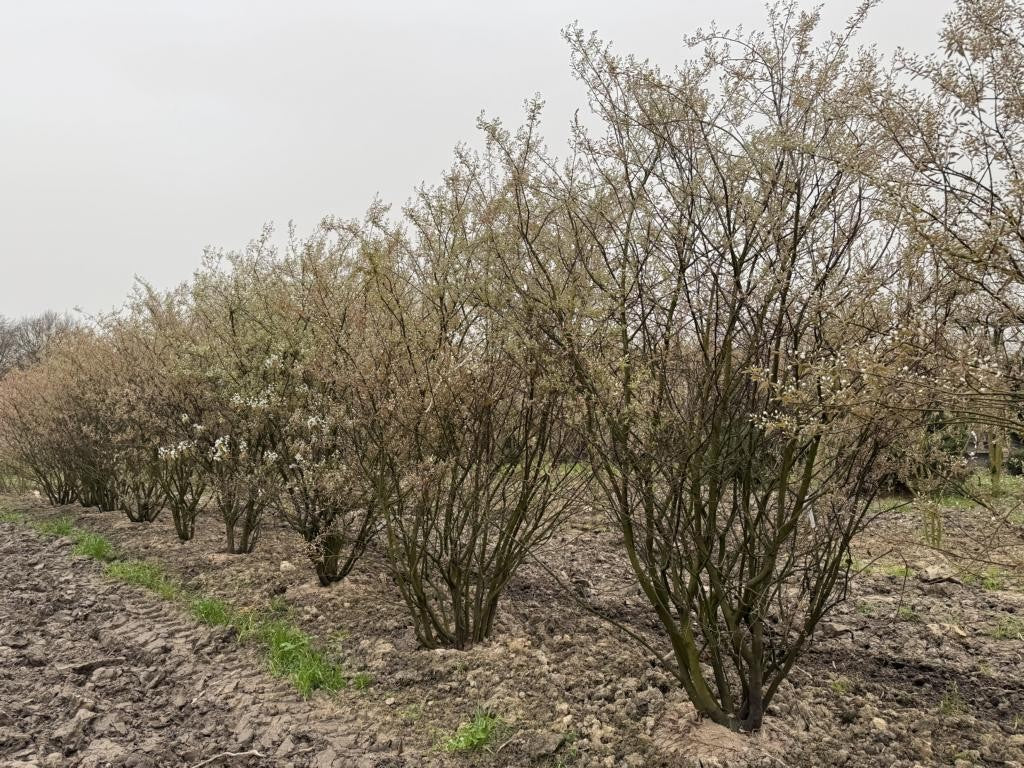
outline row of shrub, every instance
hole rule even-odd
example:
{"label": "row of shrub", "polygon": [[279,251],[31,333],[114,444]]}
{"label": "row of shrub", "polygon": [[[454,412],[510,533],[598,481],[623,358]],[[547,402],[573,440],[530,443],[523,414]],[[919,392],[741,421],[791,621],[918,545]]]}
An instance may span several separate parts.
{"label": "row of shrub", "polygon": [[[716,33],[693,38],[705,55],[670,74],[621,56],[576,29],[567,32],[575,71],[588,89],[596,131],[577,126],[569,160],[553,160],[539,139],[540,102],[531,102],[521,130],[483,119],[484,151],[462,149],[439,185],[421,188],[399,213],[376,203],[361,221],[326,220],[307,238],[290,231],[282,243],[269,228],[242,252],[210,251],[192,281],[166,294],[141,285],[122,310],[59,335],[40,362],[6,376],[0,389],[3,458],[59,505],[75,501],[150,522],[166,508],[181,539],[190,539],[203,509],[221,518],[228,553],[255,549],[265,516],[274,515],[300,534],[321,584],[345,578],[376,535],[422,645],[464,648],[490,636],[501,596],[515,574],[569,515],[598,507],[622,530],[623,553],[664,632],[664,645],[636,633],[674,674],[701,712],[733,728],[753,729],[820,620],[844,595],[851,539],[863,526],[882,477],[912,477],[957,425],[1006,418],[1005,366],[991,357],[990,329],[977,321],[979,301],[999,304],[1000,295],[980,296],[949,237],[951,221],[961,241],[983,247],[992,233],[971,229],[969,196],[954,216],[927,217],[935,198],[926,135],[910,113],[938,106],[886,82],[873,55],[853,52],[850,31],[815,42],[816,16],[785,5],[772,12],[767,29],[736,42]],[[966,3],[949,28],[973,23]],[[907,111],[902,123],[887,109],[902,103]]]}

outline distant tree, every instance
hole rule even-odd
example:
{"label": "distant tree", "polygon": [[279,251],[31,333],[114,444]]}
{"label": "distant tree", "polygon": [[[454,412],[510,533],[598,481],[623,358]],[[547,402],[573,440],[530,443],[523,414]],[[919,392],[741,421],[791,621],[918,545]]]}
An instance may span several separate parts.
{"label": "distant tree", "polygon": [[0,316],[0,378],[14,368],[25,368],[39,362],[47,346],[52,340],[73,329],[77,324],[67,316],[49,311],[40,315],[24,318],[16,322]]}

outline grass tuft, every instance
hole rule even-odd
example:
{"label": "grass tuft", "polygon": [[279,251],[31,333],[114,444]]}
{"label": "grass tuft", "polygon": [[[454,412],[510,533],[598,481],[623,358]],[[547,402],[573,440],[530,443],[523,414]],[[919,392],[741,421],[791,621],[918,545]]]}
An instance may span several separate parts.
{"label": "grass tuft", "polygon": [[933,499],[934,503],[945,509],[951,509],[968,511],[972,509],[976,506],[976,502],[969,498],[954,494],[948,495],[936,495]]}
{"label": "grass tuft", "polygon": [[957,684],[954,681],[947,689],[942,698],[939,705],[939,713],[945,716],[949,716],[963,714],[966,710],[966,703],[961,695]]}
{"label": "grass tuft", "polygon": [[1009,575],[1006,570],[997,566],[990,566],[979,572],[967,572],[962,575],[962,580],[967,584],[974,586],[978,586],[987,591],[999,591],[1008,588]]}
{"label": "grass tuft", "polygon": [[115,560],[116,553],[112,544],[104,537],[94,533],[76,532],[76,545],[74,550],[75,554],[89,557],[104,562]]}
{"label": "grass tuft", "polygon": [[849,679],[844,676],[840,676],[832,680],[830,686],[834,693],[841,695],[845,695],[850,691],[851,683]]}
{"label": "grass tuft", "polygon": [[212,626],[229,626],[235,621],[235,614],[231,606],[217,598],[200,596],[192,599],[189,603],[189,609],[193,616],[203,623]]}
{"label": "grass tuft", "polygon": [[26,516],[21,513],[14,512],[3,510],[5,511],[0,511],[0,522],[15,524],[23,524],[26,520]]}
{"label": "grass tuft", "polygon": [[1013,640],[1024,641],[1024,619],[1018,616],[1008,615],[1003,615],[994,629],[989,633],[993,638],[1001,640]]}
{"label": "grass tuft", "polygon": [[855,610],[860,614],[866,616],[873,616],[876,614],[877,610],[874,604],[866,601],[858,601],[855,606]]}
{"label": "grass tuft", "polygon": [[457,752],[478,750],[490,744],[494,738],[503,721],[499,718],[482,710],[478,710],[470,722],[462,724],[454,734],[444,742],[443,747],[446,752]]}
{"label": "grass tuft", "polygon": [[330,660],[320,651],[314,648],[308,635],[286,621],[274,619],[263,623],[258,632],[259,639],[266,644],[271,669],[274,673],[289,678],[303,696],[309,696],[314,690],[336,691],[346,686],[348,682],[341,668]]}
{"label": "grass tuft", "polygon": [[879,571],[884,575],[894,579],[902,581],[908,579],[910,575],[910,568],[904,564],[891,564],[887,563],[879,566]]}
{"label": "grass tuft", "polygon": [[902,621],[914,623],[923,623],[923,619],[919,613],[911,606],[907,605],[901,605],[897,612],[897,618]]}
{"label": "grass tuft", "polygon": [[255,611],[244,610],[235,612],[231,621],[231,625],[236,631],[239,643],[248,642],[261,639],[261,634],[265,621],[263,617]]}
{"label": "grass tuft", "polygon": [[53,520],[36,522],[33,526],[40,534],[55,538],[72,536],[75,530],[72,520],[67,517],[63,517]]}
{"label": "grass tuft", "polygon": [[106,566],[106,573],[111,577],[124,583],[143,587],[152,591],[167,600],[173,600],[179,597],[181,593],[181,587],[166,575],[162,568],[151,563],[134,561],[112,562]]}
{"label": "grass tuft", "polygon": [[360,672],[353,677],[350,681],[351,687],[360,691],[365,690],[371,686],[373,682],[373,679],[371,675],[365,672]]}
{"label": "grass tuft", "polygon": [[268,609],[273,614],[287,615],[291,609],[289,602],[283,595],[275,595],[270,599]]}
{"label": "grass tuft", "polygon": [[982,573],[980,582],[982,587],[987,590],[996,591],[1006,588],[1006,575],[1003,569],[996,567],[989,567]]}

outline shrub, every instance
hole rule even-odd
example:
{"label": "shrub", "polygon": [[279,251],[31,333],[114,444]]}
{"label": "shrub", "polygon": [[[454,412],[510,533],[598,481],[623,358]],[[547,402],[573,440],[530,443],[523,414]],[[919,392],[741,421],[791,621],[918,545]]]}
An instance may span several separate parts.
{"label": "shrub", "polygon": [[156,519],[162,511],[166,497],[160,476],[160,469],[155,460],[150,466],[129,468],[126,472],[126,479],[119,495],[126,514],[131,522],[148,523]]}
{"label": "shrub", "polygon": [[322,586],[339,581],[349,573],[379,529],[383,500],[367,461],[365,427],[351,401],[368,359],[364,331],[367,322],[366,291],[358,271],[352,234],[326,223],[298,249],[297,257],[276,264],[275,311],[278,351],[262,363],[263,398],[268,404],[270,458],[282,488],[276,510],[280,518],[304,539],[308,556]]}
{"label": "shrub", "polygon": [[0,450],[5,458],[5,466],[15,473],[25,475],[43,492],[51,504],[59,505],[70,503],[78,497],[83,475],[74,455],[74,443],[67,431],[71,419],[70,386],[56,366],[47,364],[23,371],[9,373],[0,383]]}
{"label": "shrub", "polygon": [[671,74],[612,53],[576,28],[568,33],[577,72],[607,130],[596,136],[580,134],[575,162],[561,174],[537,155],[531,126],[513,137],[493,123],[488,132],[511,168],[519,241],[509,260],[525,259],[540,286],[531,311],[560,349],[578,393],[577,408],[604,505],[622,533],[626,556],[666,638],[650,650],[663,660],[702,715],[736,730],[759,729],[765,710],[822,619],[845,596],[851,539],[867,524],[881,456],[899,435],[924,426],[924,414],[956,408],[934,394],[968,368],[949,362],[931,321],[927,262],[912,263],[917,250],[889,237],[882,192],[875,186],[894,148],[866,123],[858,99],[873,88],[873,64],[850,55],[848,34],[813,44],[817,15],[778,5],[771,13],[769,27],[736,43],[715,33],[690,38],[705,56]]}
{"label": "shrub", "polygon": [[[874,2],[864,2],[841,34],[817,35],[818,13],[773,4],[766,31],[743,36],[700,32],[688,40],[703,53],[670,73],[614,53],[595,37],[568,29],[574,70],[586,87],[598,129],[574,128],[571,158],[556,163],[539,140],[541,102],[533,101],[518,132],[484,119],[485,151],[463,149],[438,187],[420,189],[399,220],[376,203],[361,223],[326,219],[309,239],[275,247],[269,227],[241,252],[210,251],[191,283],[164,295],[141,284],[125,307],[85,328],[58,328],[54,317],[25,327],[32,343],[12,353],[12,324],[0,320],[0,476],[29,479],[56,505],[78,501],[147,522],[169,506],[180,539],[189,540],[205,501],[222,516],[228,553],[252,552],[270,510],[300,535],[322,585],[344,578],[380,529],[385,533],[388,564],[422,645],[464,648],[489,636],[508,582],[584,498],[602,508],[618,527],[631,570],[662,633],[650,646],[702,714],[733,729],[754,730],[824,616],[846,595],[852,538],[873,518],[872,496],[881,491],[946,492],[963,478],[965,437],[980,426],[993,436],[993,485],[1005,490],[1001,453],[1020,422],[1021,357],[1012,333],[1021,323],[1020,151],[1024,13],[1018,3],[958,1],[943,28],[946,56],[899,58],[899,68],[936,88],[926,97],[903,87],[870,52],[855,53],[851,41]],[[229,618],[242,635],[265,635],[274,664],[306,690],[337,685],[339,673],[292,627],[242,613]],[[110,575],[175,597],[179,587],[151,565],[110,563]],[[943,538],[941,508],[925,507],[925,537],[937,546]],[[225,607],[201,601],[192,608],[207,622],[229,621]]]}
{"label": "shrub", "polygon": [[248,447],[244,441],[237,441],[224,437],[217,440],[213,447],[206,480],[212,492],[214,502],[225,524],[226,552],[233,554],[244,554],[254,550],[258,541],[264,512],[273,502],[273,490],[266,469],[250,457]]}
{"label": "shrub", "polygon": [[167,505],[170,509],[176,534],[181,541],[190,541],[194,537],[196,521],[203,508],[203,498],[207,485],[195,456],[196,446],[195,441],[184,440],[172,446],[162,446],[159,454],[164,466],[160,474],[162,489]]}
{"label": "shrub", "polygon": [[202,509],[206,484],[202,471],[202,451],[197,431],[202,429],[196,416],[208,407],[211,399],[202,376],[194,367],[186,353],[197,332],[187,292],[181,289],[161,295],[141,283],[121,315],[108,321],[107,332],[118,341],[122,358],[132,360],[124,390],[124,398],[135,405],[131,421],[141,429],[131,435],[131,442],[144,450],[135,454],[136,465],[130,475],[146,482],[136,491],[138,517],[153,518],[163,505],[169,507],[177,536],[184,542],[194,537],[196,518]]}
{"label": "shrub", "polygon": [[265,396],[261,367],[276,349],[266,287],[272,284],[273,249],[269,243],[269,229],[242,254],[211,253],[190,288],[190,334],[183,340],[188,377],[196,380],[204,397],[199,406],[184,414],[187,428],[196,444],[194,452],[200,475],[225,526],[226,551],[235,554],[251,552],[257,545],[264,513],[275,505],[280,489],[269,455],[269,403]]}
{"label": "shrub", "polygon": [[425,646],[465,648],[490,636],[501,595],[520,566],[574,507],[582,479],[566,468],[575,448],[559,425],[566,419],[567,387],[554,362],[558,354],[529,321],[531,299],[513,288],[522,273],[508,271],[491,249],[485,232],[473,228],[500,199],[495,191],[476,193],[490,176],[468,159],[453,169],[444,187],[421,193],[418,203],[406,210],[417,235],[410,241],[382,238],[373,276],[383,308],[373,330],[379,364],[374,381],[380,389],[359,396],[359,401],[373,404],[366,441],[372,450],[364,465],[379,470],[388,503],[385,514],[389,567],[410,612],[419,641]]}

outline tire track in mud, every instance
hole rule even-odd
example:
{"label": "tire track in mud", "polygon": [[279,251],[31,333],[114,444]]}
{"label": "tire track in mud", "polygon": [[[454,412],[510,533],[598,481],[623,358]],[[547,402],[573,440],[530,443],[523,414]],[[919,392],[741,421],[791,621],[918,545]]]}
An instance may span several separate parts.
{"label": "tire track in mud", "polygon": [[94,561],[72,555],[68,539],[50,541],[15,525],[0,522],[0,766],[14,768],[66,766],[144,768],[163,766],[192,766],[224,752],[251,753],[214,760],[209,765],[338,768],[378,768],[421,765],[421,761],[401,756],[401,743],[378,735],[354,714],[320,697],[303,701],[285,681],[270,676],[256,652],[235,643],[231,631],[195,624],[175,606],[137,589],[108,581]]}

